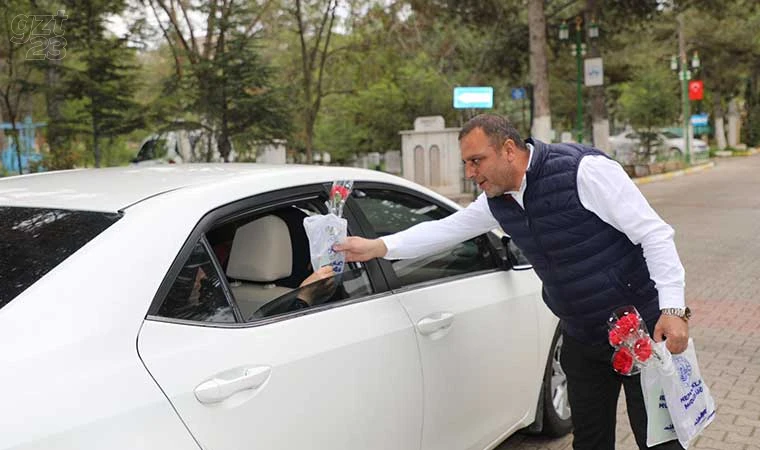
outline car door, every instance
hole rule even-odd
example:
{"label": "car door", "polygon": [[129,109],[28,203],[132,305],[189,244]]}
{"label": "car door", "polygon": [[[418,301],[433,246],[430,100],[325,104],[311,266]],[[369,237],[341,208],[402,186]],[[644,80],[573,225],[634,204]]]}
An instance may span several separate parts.
{"label": "car door", "polygon": [[[540,379],[534,378],[535,371],[525,369],[536,367],[538,350],[536,331],[540,284],[533,271],[505,271],[499,269],[489,239],[484,235],[434,255],[385,263],[384,267],[395,295],[415,325],[424,376],[424,423],[422,448],[432,450],[457,449],[482,449],[515,428],[535,405]],[[451,213],[450,209],[431,198],[415,192],[385,185],[358,184],[351,205],[363,213],[362,224],[374,235],[381,236],[405,229],[419,222],[441,218]]]}
{"label": "car door", "polygon": [[[254,216],[310,201],[323,202],[326,197],[321,187],[315,192],[279,193],[220,208],[203,219],[170,269],[139,334],[138,351],[145,365],[202,448],[217,450],[235,450],[244,448],[277,449],[419,449],[422,415],[421,368],[414,329],[402,306],[389,294],[376,262],[354,266],[342,275],[340,287],[346,298],[265,317],[245,314],[234,294],[221,254],[209,239],[216,239],[227,220],[252,212]],[[271,260],[261,259],[261,264],[271,264]],[[349,217],[349,232],[354,229]]]}

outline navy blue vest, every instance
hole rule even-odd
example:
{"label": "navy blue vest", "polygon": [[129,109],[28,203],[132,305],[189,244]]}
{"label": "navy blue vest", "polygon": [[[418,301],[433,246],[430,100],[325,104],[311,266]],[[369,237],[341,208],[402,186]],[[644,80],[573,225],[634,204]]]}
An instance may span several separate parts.
{"label": "navy blue vest", "polygon": [[488,199],[489,206],[494,216],[531,263],[543,283],[543,298],[550,310],[560,318],[563,328],[570,336],[587,343],[603,343],[607,338],[606,322],[612,311],[621,306],[634,305],[647,323],[652,323],[659,315],[657,292],[646,265],[641,246],[635,245],[622,233],[585,208],[580,201],[577,188],[577,171],[581,159],[588,155],[605,155],[600,151],[577,144],[548,144],[528,139],[535,148],[527,175],[527,185],[523,200],[525,210],[508,194]]}

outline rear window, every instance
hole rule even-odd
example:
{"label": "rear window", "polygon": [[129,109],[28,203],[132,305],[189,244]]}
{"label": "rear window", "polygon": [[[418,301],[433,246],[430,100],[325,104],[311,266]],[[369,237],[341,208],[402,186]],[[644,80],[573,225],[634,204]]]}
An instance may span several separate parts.
{"label": "rear window", "polygon": [[121,214],[83,211],[38,208],[0,207],[0,309],[43,276],[119,219]]}

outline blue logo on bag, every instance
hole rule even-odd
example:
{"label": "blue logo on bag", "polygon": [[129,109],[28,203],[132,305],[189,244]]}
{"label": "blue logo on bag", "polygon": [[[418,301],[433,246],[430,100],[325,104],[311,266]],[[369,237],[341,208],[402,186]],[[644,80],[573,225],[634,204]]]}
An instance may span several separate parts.
{"label": "blue logo on bag", "polygon": [[687,387],[690,385],[690,380],[692,373],[692,366],[685,357],[673,356],[673,361],[678,371],[680,381]]}

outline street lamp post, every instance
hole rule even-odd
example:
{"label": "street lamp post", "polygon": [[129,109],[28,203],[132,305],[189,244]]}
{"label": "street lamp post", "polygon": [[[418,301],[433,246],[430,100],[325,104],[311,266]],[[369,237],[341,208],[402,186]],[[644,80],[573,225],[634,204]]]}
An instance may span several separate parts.
{"label": "street lamp post", "polygon": [[[679,14],[678,19],[678,33],[679,59],[674,56],[671,59],[671,70],[678,71],[681,84],[682,98],[683,131],[685,142],[685,161],[688,166],[691,161],[691,136],[689,124],[690,120],[690,104],[688,88],[689,81],[691,78],[691,72],[688,68],[687,56],[684,29],[684,18],[683,14]],[[690,65],[695,71],[700,67],[700,61],[695,51]],[[680,71],[679,68],[679,61],[680,63]]]}
{"label": "street lamp post", "polygon": [[[671,59],[671,70],[678,72],[679,79],[681,83],[682,107],[682,112],[683,118],[682,123],[683,133],[685,141],[685,153],[684,157],[687,165],[691,164],[691,143],[690,120],[691,113],[688,86],[691,79],[692,73],[688,68],[687,61],[686,52],[682,50],[680,61],[675,55]],[[691,68],[697,70],[700,66],[700,61],[697,52],[694,52],[691,62]]]}
{"label": "street lamp post", "polygon": [[[576,60],[576,122],[575,126],[576,130],[576,138],[579,143],[583,141],[584,130],[583,123],[583,105],[582,90],[583,68],[583,58],[586,52],[585,44],[582,42],[583,34],[583,18],[578,15],[575,19],[575,40],[573,53]],[[560,27],[559,32],[559,40],[564,41],[569,40],[569,26],[564,22]],[[588,35],[590,39],[596,39],[599,35],[599,29],[596,23],[592,22],[588,30]]]}

